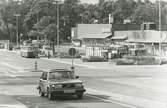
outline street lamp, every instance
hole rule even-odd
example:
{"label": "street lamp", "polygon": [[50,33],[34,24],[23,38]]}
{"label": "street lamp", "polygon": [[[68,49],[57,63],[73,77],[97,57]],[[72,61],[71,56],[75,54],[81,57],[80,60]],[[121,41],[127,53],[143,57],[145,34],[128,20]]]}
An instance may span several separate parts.
{"label": "street lamp", "polygon": [[17,37],[17,48],[19,45],[19,23],[18,25],[19,21],[19,16],[22,16],[19,14],[14,14],[15,17],[16,15],[16,19],[17,29],[16,33]]}
{"label": "street lamp", "polygon": [[159,48],[160,56],[162,53],[162,38],[161,25],[161,0],[159,0],[159,29],[160,37]]}
{"label": "street lamp", "polygon": [[57,4],[57,54],[59,54],[59,49],[60,45],[59,41],[60,43],[59,39],[60,41],[59,30],[59,6],[60,0],[54,0],[54,2],[52,3]]}
{"label": "street lamp", "polygon": [[20,36],[20,46],[22,43],[23,33],[21,33]]}

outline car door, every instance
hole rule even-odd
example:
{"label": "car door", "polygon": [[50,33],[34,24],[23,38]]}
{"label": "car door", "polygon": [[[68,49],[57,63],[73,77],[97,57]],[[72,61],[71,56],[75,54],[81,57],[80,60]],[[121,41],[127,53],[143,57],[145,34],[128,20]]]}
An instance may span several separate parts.
{"label": "car door", "polygon": [[40,85],[42,92],[46,93],[46,90],[47,86],[46,88],[47,80],[47,72],[43,72],[43,73],[40,79]]}
{"label": "car door", "polygon": [[43,92],[43,82],[44,72],[43,72],[40,78],[39,85],[40,88]]}
{"label": "car door", "polygon": [[47,92],[48,82],[47,74],[49,73],[45,72],[44,74],[43,81],[43,91],[46,93]]}

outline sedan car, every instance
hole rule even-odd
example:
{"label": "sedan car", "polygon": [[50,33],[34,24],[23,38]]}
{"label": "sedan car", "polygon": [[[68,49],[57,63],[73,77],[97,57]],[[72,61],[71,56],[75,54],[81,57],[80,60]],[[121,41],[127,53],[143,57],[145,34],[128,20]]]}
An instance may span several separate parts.
{"label": "sedan car", "polygon": [[79,78],[79,76],[75,76],[73,71],[72,70],[64,69],[51,69],[53,70],[48,70],[43,72],[40,79],[39,84],[37,88],[39,91],[40,96],[47,96],[50,100],[54,99],[55,96],[66,96],[75,95],[79,98],[81,99],[83,96],[83,94],[86,90],[84,88],[83,82],[77,78]]}

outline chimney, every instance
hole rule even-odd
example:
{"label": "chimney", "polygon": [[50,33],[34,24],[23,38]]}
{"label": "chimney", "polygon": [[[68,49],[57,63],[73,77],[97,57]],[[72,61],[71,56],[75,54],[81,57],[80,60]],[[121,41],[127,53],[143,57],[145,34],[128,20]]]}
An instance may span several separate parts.
{"label": "chimney", "polygon": [[109,14],[109,24],[115,23],[114,22],[114,18],[112,14]]}

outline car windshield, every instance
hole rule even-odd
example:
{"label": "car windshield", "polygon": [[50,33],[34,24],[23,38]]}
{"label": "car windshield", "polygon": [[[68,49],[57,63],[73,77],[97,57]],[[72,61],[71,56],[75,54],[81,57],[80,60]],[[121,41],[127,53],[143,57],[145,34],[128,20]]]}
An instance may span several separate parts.
{"label": "car windshield", "polygon": [[59,80],[64,79],[74,79],[74,74],[72,72],[68,71],[63,71],[59,72],[55,71],[57,72],[50,72],[49,74],[49,78],[50,80],[57,79]]}

